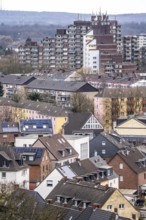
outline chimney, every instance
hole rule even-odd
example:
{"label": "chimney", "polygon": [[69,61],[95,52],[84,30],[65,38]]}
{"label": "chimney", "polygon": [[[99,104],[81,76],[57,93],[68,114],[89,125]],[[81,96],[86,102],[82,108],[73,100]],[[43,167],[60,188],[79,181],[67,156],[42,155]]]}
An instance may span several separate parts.
{"label": "chimney", "polygon": [[50,204],[52,203],[52,199],[47,199],[47,203]]}
{"label": "chimney", "polygon": [[83,177],[79,176],[76,177],[77,183],[81,183],[79,182],[83,181]]}
{"label": "chimney", "polygon": [[65,183],[68,179],[67,176],[64,176],[64,181]]}
{"label": "chimney", "polygon": [[100,208],[100,205],[97,203],[93,203],[92,206],[94,212],[97,208]]}

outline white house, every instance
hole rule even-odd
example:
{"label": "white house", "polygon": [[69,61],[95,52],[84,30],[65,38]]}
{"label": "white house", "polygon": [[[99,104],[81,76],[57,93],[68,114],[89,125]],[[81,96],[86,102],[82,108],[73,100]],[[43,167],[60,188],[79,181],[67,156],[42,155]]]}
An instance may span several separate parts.
{"label": "white house", "polygon": [[43,199],[46,199],[47,197],[55,187],[62,178],[69,179],[79,178],[83,180],[88,182],[99,181],[101,185],[107,185],[111,187],[118,188],[119,188],[119,181],[118,176],[113,170],[111,166],[107,165],[105,161],[99,156],[91,158],[90,158],[83,160],[81,160],[77,159],[77,161],[68,165],[60,166],[55,168],[35,189],[35,191],[39,193]]}
{"label": "white house", "polygon": [[14,185],[18,185],[20,188],[29,189],[29,168],[23,161],[19,154],[17,154],[13,151],[11,147],[3,146],[5,147],[0,147],[0,184],[2,184],[2,186],[7,186],[10,184]]}
{"label": "white house", "polygon": [[41,182],[35,189],[35,191],[39,193],[43,199],[47,199],[46,198],[50,192],[51,192],[61,179],[66,177],[71,179],[75,176],[77,175],[73,172],[72,171],[69,167],[69,166],[66,165],[61,167],[56,168]]}
{"label": "white house", "polygon": [[64,137],[77,152],[79,155],[80,160],[86,159],[89,158],[89,136],[73,135],[63,135]]}
{"label": "white house", "polygon": [[[31,134],[29,135],[16,137],[15,140],[15,145],[14,143],[15,147],[31,147],[39,137],[41,135],[35,134]],[[44,135],[42,136],[46,136],[48,135]]]}

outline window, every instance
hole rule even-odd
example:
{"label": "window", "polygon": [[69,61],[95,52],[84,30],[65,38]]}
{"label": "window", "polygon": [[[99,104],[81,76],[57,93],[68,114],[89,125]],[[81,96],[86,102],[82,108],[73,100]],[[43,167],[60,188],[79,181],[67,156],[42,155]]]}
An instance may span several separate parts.
{"label": "window", "polygon": [[102,141],[102,145],[106,145],[106,142],[104,141]]}
{"label": "window", "polygon": [[102,149],[102,154],[106,154],[106,150],[104,149]]}
{"label": "window", "polygon": [[7,138],[8,136],[7,135],[3,135],[3,138]]}
{"label": "window", "polygon": [[33,156],[29,156],[29,161],[33,161],[34,159],[34,157]]}
{"label": "window", "polygon": [[22,156],[22,159],[25,160],[26,160],[26,156]]}
{"label": "window", "polygon": [[125,205],[123,204],[119,204],[119,209],[124,209],[125,207]]}
{"label": "window", "polygon": [[119,166],[120,169],[123,169],[123,163],[120,163]]}
{"label": "window", "polygon": [[112,209],[112,205],[107,205],[107,209],[110,210]]}
{"label": "window", "polygon": [[47,187],[52,187],[53,185],[53,180],[46,180],[46,183]]}
{"label": "window", "polygon": [[123,176],[119,176],[120,183],[121,182],[123,182]]}
{"label": "window", "polygon": [[6,172],[2,172],[2,178],[6,178]]}
{"label": "window", "polygon": [[144,179],[146,179],[146,173],[144,173]]}

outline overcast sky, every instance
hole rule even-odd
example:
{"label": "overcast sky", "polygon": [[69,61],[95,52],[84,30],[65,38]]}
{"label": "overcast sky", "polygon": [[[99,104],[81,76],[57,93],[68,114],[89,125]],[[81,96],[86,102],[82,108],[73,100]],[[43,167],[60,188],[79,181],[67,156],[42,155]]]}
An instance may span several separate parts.
{"label": "overcast sky", "polygon": [[106,10],[108,14],[112,14],[131,13],[142,13],[146,12],[146,0],[1,0],[0,1],[2,1],[2,6],[3,10],[15,10],[42,11],[50,11],[65,12],[86,13],[99,12],[100,7],[102,12],[106,12]]}

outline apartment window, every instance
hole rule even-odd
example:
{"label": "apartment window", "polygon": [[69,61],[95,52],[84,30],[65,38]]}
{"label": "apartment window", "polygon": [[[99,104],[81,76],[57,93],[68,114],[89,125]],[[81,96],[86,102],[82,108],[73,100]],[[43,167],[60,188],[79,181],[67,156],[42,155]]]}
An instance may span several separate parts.
{"label": "apartment window", "polygon": [[106,154],[106,150],[104,148],[102,151],[102,154]]}
{"label": "apartment window", "polygon": [[120,183],[121,182],[123,182],[123,176],[119,176]]}
{"label": "apartment window", "polygon": [[123,169],[123,163],[120,163],[119,166],[120,169]]}
{"label": "apartment window", "polygon": [[2,178],[6,178],[6,172],[2,172]]}
{"label": "apartment window", "polygon": [[8,136],[7,135],[3,135],[3,138],[7,138]]}
{"label": "apartment window", "polygon": [[104,141],[102,141],[102,145],[106,145],[106,142]]}
{"label": "apartment window", "polygon": [[107,209],[110,210],[112,209],[112,205],[107,205]]}
{"label": "apartment window", "polygon": [[125,205],[123,204],[119,204],[119,209],[124,209],[125,207]]}
{"label": "apartment window", "polygon": [[53,185],[53,180],[46,180],[46,183],[47,187],[52,187]]}

